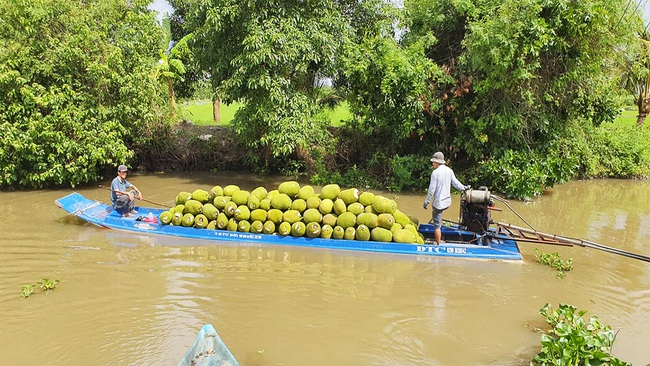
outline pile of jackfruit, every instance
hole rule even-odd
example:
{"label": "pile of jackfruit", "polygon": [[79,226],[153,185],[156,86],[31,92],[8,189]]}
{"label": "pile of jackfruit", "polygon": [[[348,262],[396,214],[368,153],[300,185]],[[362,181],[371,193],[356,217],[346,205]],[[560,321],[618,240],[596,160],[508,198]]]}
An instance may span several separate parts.
{"label": "pile of jackfruit", "polygon": [[263,187],[258,187],[251,191],[243,189],[236,185],[214,186],[209,192],[200,188],[190,192],[182,191],[175,197],[175,206],[160,214],[159,222],[166,225],[267,234],[289,235],[298,237],[408,243],[424,243],[423,237],[417,230],[418,220],[399,211],[394,200],[368,192],[361,192],[355,188],[342,189],[336,183],[323,186],[320,193],[316,193],[311,185],[301,185],[295,181],[284,181],[276,189],[269,191]]}

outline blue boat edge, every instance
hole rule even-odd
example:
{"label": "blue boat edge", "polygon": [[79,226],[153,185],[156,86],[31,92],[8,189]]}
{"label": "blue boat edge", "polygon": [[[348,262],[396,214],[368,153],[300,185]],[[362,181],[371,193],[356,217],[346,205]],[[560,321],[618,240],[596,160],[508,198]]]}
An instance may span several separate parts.
{"label": "blue boat edge", "polygon": [[215,328],[210,324],[205,324],[199,332],[194,342],[180,361],[178,366],[239,366],[239,363],[219,336]]}
{"label": "blue boat edge", "polygon": [[[408,244],[392,242],[383,242],[282,236],[275,234],[262,234],[221,230],[199,229],[188,227],[166,225],[143,221],[150,213],[157,218],[164,209],[137,207],[139,217],[123,218],[108,205],[101,202],[89,199],[76,191],[56,200],[56,204],[70,215],[75,215],[83,220],[101,227],[124,231],[184,238],[209,240],[225,242],[254,243],[261,245],[281,245],[324,248],[338,250],[359,251],[414,255],[424,257],[446,257],[488,259],[514,261],[523,260],[517,242],[506,236],[493,233],[489,239],[453,226],[443,226],[443,236],[456,236],[460,238],[473,235],[479,244],[463,242],[444,242],[439,245],[433,244]],[[433,227],[429,224],[420,224],[418,230],[426,237],[432,235]]]}

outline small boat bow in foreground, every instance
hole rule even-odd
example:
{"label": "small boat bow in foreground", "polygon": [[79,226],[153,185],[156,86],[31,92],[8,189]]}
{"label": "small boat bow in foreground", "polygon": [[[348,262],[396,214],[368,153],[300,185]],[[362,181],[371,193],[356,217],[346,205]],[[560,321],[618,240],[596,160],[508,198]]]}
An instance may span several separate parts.
{"label": "small boat bow in foreground", "polygon": [[193,344],[188,350],[178,365],[179,366],[239,366],[238,362],[221,339],[215,329],[211,324],[207,324],[202,327]]}

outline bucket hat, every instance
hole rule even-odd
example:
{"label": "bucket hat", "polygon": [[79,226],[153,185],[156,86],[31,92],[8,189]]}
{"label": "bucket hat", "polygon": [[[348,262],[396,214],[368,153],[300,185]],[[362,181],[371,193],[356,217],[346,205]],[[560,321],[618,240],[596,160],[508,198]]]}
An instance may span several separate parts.
{"label": "bucket hat", "polygon": [[445,159],[444,161],[444,156],[442,152],[436,152],[429,161],[440,164],[446,164]]}
{"label": "bucket hat", "polygon": [[124,165],[119,165],[117,171],[120,172],[128,172],[128,168]]}

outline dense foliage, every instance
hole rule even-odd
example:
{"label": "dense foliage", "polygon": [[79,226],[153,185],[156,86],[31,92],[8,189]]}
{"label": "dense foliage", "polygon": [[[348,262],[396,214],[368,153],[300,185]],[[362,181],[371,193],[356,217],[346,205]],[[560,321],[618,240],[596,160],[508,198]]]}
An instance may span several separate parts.
{"label": "dense foliage", "polygon": [[[410,30],[405,37],[405,43],[420,42],[420,38],[432,35],[438,40],[427,51],[427,57],[446,69],[453,80],[451,84],[435,83],[435,101],[443,100],[443,108],[430,115],[430,129],[424,138],[444,141],[445,146],[472,168],[468,173],[474,183],[490,185],[495,189],[521,197],[540,194],[543,189],[585,173],[575,161],[562,159],[557,150],[558,145],[571,148],[564,140],[572,140],[572,132],[591,131],[602,123],[611,122],[617,113],[615,82],[611,77],[610,66],[619,63],[627,44],[635,42],[634,31],[641,26],[640,18],[621,1],[588,0],[579,2],[526,0],[498,0],[476,3],[463,0],[414,0],[406,2]],[[583,160],[582,151],[565,150],[564,154],[577,155],[577,161]],[[567,128],[576,124],[579,128]]]}
{"label": "dense foliage", "polygon": [[103,169],[128,161],[134,153],[128,148],[138,136],[154,119],[157,92],[155,81],[150,76],[152,66],[158,55],[161,35],[153,14],[146,9],[148,1],[126,1],[111,0],[74,2],[63,0],[35,0],[31,1],[0,1],[0,118],[0,187],[38,188],[48,185],[74,185],[97,180]]}
{"label": "dense foliage", "polygon": [[267,164],[270,158],[294,155],[309,162],[309,156],[306,152],[318,147],[325,148],[330,141],[325,118],[321,118],[319,101],[321,81],[336,74],[344,49],[356,39],[363,39],[363,35],[354,33],[373,28],[375,22],[382,17],[383,1],[337,1],[325,0],[305,2],[281,1],[198,0],[187,16],[194,34],[194,55],[204,69],[210,72],[213,86],[225,103],[236,101],[244,103],[231,125],[245,143],[263,156],[262,164]]}
{"label": "dense foliage", "polygon": [[[402,8],[384,0],[298,1],[170,0],[176,11],[166,23],[177,46],[170,49],[144,0],[113,0],[77,3],[60,0],[1,1],[0,35],[0,187],[40,187],[52,184],[76,185],[98,179],[104,169],[129,160],[144,168],[159,169],[194,166],[192,154],[183,154],[175,126],[175,96],[188,97],[209,78],[212,86],[207,92],[215,104],[237,102],[242,104],[230,126],[244,148],[241,159],[256,171],[276,170],[288,174],[308,173],[313,182],[401,190],[426,188],[430,172],[429,155],[442,150],[463,182],[522,198],[538,195],[546,188],[576,178],[603,177],[641,177],[650,175],[649,128],[611,124],[621,105],[620,70],[627,70],[627,89],[638,94],[649,77],[643,27],[638,13],[623,0],[490,0],[479,2],[463,0],[407,0]],[[322,111],[345,100],[353,116],[339,128],[331,128]]]}

